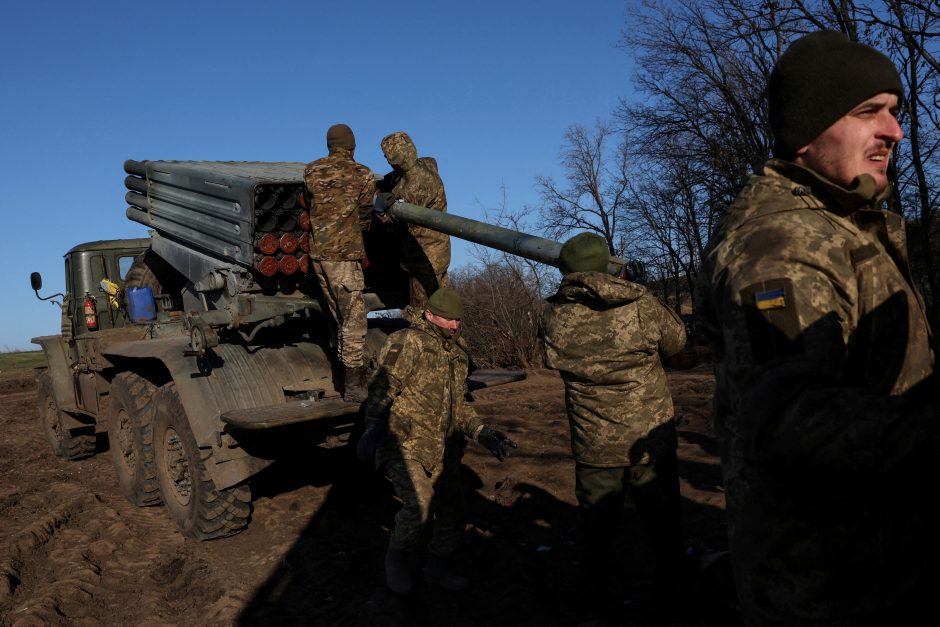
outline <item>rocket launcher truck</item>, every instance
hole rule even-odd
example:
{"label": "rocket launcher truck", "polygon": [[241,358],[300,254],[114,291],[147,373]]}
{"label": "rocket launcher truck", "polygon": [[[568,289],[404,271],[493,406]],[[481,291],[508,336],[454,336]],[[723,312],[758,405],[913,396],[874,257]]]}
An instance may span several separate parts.
{"label": "rocket launcher truck", "polygon": [[[42,277],[34,272],[30,281],[38,297],[61,305],[62,333],[31,339],[44,350],[48,366],[37,370],[41,429],[56,456],[78,460],[96,453],[96,424],[107,431],[110,452],[122,493],[136,506],[162,505],[184,535],[202,540],[236,534],[248,524],[251,510],[250,479],[293,447],[344,445],[357,427],[360,404],[344,401],[333,380],[342,372],[331,348],[331,319],[314,280],[308,274],[309,214],[304,205],[303,163],[152,161],[126,161],[127,217],[150,228],[150,237],[90,242],[75,246],[65,254],[65,293],[41,297]],[[557,265],[559,243],[398,201],[388,208],[393,224],[375,222],[363,233],[367,256],[364,298],[369,311],[401,309],[407,302],[407,279],[396,257],[403,224],[413,223],[540,262]],[[364,356],[371,369],[387,334],[406,323],[400,319],[370,316]],[[520,374],[476,370],[467,383],[476,388],[520,378]],[[612,257],[611,272],[620,271],[624,262]]]}

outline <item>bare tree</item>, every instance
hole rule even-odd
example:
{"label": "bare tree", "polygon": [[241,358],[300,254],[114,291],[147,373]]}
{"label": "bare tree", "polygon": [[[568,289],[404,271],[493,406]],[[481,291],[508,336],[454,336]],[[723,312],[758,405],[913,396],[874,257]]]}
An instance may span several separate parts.
{"label": "bare tree", "polygon": [[627,208],[627,154],[623,134],[604,121],[597,121],[592,130],[578,124],[570,126],[565,134],[560,159],[566,177],[561,184],[551,177],[537,177],[536,186],[543,202],[536,212],[540,218],[539,225],[546,236],[559,240],[577,231],[595,232],[606,239],[611,255],[624,256],[627,241],[622,238],[622,221]]}
{"label": "bare tree", "polygon": [[[474,246],[474,256],[477,262],[474,266],[451,272],[450,285],[459,291],[464,301],[464,337],[477,364],[484,367],[511,367],[526,368],[542,366],[543,358],[538,336],[544,309],[543,298],[556,288],[560,277],[555,269],[543,264],[481,246]],[[530,232],[534,229],[528,222],[530,214],[514,214],[506,209],[506,187],[501,190],[501,202],[497,208],[483,210],[486,221],[521,232]]]}
{"label": "bare tree", "polygon": [[751,4],[740,0],[695,2],[682,0],[668,3],[647,2],[631,5],[621,43],[636,59],[635,88],[641,97],[622,101],[614,114],[630,146],[632,161],[629,192],[630,219],[625,222],[633,242],[647,242],[647,264],[658,272],[656,283],[669,287],[673,294],[659,294],[676,306],[692,300],[695,277],[709,235],[716,227],[721,213],[747,179],[767,158],[771,145],[765,114],[765,83],[774,59],[782,47],[780,17],[775,11],[754,11]]}
{"label": "bare tree", "polygon": [[542,307],[541,297],[524,277],[517,274],[513,266],[502,264],[493,264],[485,266],[456,270],[450,277],[450,285],[460,293],[464,304],[463,335],[476,364],[482,367],[510,367],[523,368],[540,367],[542,363],[541,351],[537,340]]}

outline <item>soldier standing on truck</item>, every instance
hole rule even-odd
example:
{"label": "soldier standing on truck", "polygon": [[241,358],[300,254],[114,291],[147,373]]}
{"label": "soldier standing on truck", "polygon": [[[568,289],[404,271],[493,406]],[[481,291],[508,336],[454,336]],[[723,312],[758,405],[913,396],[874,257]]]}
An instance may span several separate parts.
{"label": "soldier standing on truck", "polygon": [[543,327],[547,366],[559,370],[564,383],[579,507],[582,562],[580,609],[584,619],[606,620],[611,552],[623,511],[635,512],[644,527],[655,562],[656,578],[654,610],[658,618],[678,620],[686,617],[689,593],[682,536],[676,430],[672,400],[661,359],[677,354],[686,343],[685,327],[679,317],[663,305],[644,286],[608,274],[610,252],[604,237],[586,232],[570,238],[561,248],[558,265],[564,277],[556,294],[548,299],[551,307]]}
{"label": "soldier standing on truck", "polygon": [[[376,199],[376,210],[381,216],[390,204],[399,199],[410,204],[446,212],[447,204],[444,188],[433,158],[418,158],[415,144],[405,132],[395,132],[382,139],[381,146],[385,157],[393,169],[379,185],[380,193]],[[447,273],[451,256],[449,236],[417,225],[409,225],[403,231],[399,246],[401,266],[410,276],[409,302],[413,315],[418,316],[426,305],[429,294],[448,284]]]}
{"label": "soldier standing on truck", "polygon": [[924,305],[911,281],[903,217],[882,208],[892,193],[888,163],[904,134],[897,120],[905,87],[890,58],[839,33],[823,31],[797,38],[777,61],[767,86],[775,155],[748,182],[726,213],[702,264],[697,306],[716,358],[715,422],[721,450],[735,580],[747,625],[916,625],[937,612],[937,459],[940,448],[940,392]]}
{"label": "soldier standing on truck", "polygon": [[363,461],[375,461],[376,468],[384,468],[402,502],[402,508],[396,516],[385,559],[386,582],[389,589],[398,594],[409,594],[412,588],[410,558],[421,542],[426,528],[432,527],[428,561],[424,570],[424,579],[452,592],[468,588],[468,579],[451,572],[446,559],[462,544],[466,509],[460,478],[460,464],[467,437],[477,440],[501,461],[516,444],[505,435],[485,425],[465,399],[468,356],[457,344],[463,307],[459,295],[447,287],[432,293],[422,317],[410,326],[389,336],[379,356],[379,368],[369,387],[369,397],[364,407],[365,430],[357,446],[357,453]]}
{"label": "soldier standing on truck", "polygon": [[363,348],[368,326],[363,298],[364,281],[362,263],[365,253],[360,220],[371,211],[375,189],[374,177],[369,169],[354,160],[355,139],[351,128],[343,123],[330,126],[327,135],[328,156],[315,160],[307,165],[304,172],[304,182],[310,198],[310,252],[311,268],[318,282],[335,326],[337,352],[345,371],[343,394],[345,400],[359,402],[364,401],[367,393]]}

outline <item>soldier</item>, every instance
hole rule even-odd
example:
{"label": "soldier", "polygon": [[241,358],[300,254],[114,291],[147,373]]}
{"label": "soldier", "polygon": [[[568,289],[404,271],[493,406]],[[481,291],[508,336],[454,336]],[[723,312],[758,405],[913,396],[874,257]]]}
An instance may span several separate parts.
{"label": "soldier", "polygon": [[547,366],[559,370],[564,383],[581,523],[584,613],[604,613],[611,550],[623,510],[635,510],[644,526],[657,566],[656,613],[678,619],[687,593],[684,566],[685,555],[681,532],[676,433],[672,401],[661,359],[679,352],[686,343],[684,323],[642,286],[608,274],[609,250],[603,237],[586,232],[570,238],[561,249],[558,263],[564,277],[556,294],[548,299],[551,305],[543,329]]}
{"label": "soldier", "polygon": [[833,32],[814,32],[795,41],[778,60],[769,81],[769,106],[775,156],[749,181],[728,210],[708,250],[700,277],[699,312],[716,357],[715,417],[720,443],[736,584],[747,623],[765,625],[907,625],[938,596],[927,584],[935,565],[936,464],[940,413],[929,330],[921,299],[910,282],[903,218],[880,208],[893,191],[888,179],[889,158],[904,135],[896,119],[904,87],[892,62],[878,51]]}
{"label": "soldier", "polygon": [[[393,169],[384,179],[376,205],[377,210],[381,215],[391,202],[399,199],[415,205],[446,212],[447,203],[442,180],[438,174],[436,160],[430,157],[418,158],[416,149],[410,137],[405,132],[395,132],[383,138],[381,145],[384,155]],[[400,260],[402,268],[410,275],[409,303],[418,316],[427,303],[428,296],[440,287],[446,287],[448,283],[447,271],[450,263],[450,236],[416,225],[409,225],[400,242]]]}
{"label": "soldier", "polygon": [[346,400],[360,402],[366,398],[366,376],[363,358],[363,347],[367,329],[366,312],[362,294],[364,283],[362,263],[365,253],[360,223],[360,215],[370,215],[375,189],[374,177],[369,169],[354,160],[355,139],[352,131],[346,124],[337,124],[330,127],[327,133],[328,156],[309,163],[304,170],[305,185],[310,198],[310,251],[311,269],[317,280],[336,327],[338,357],[345,368],[343,396]]}
{"label": "soldier", "polygon": [[385,560],[387,588],[398,594],[408,594],[411,590],[410,556],[418,547],[427,528],[432,527],[424,578],[448,590],[459,591],[468,587],[468,581],[447,568],[446,558],[458,548],[463,538],[465,505],[459,473],[465,438],[476,439],[502,461],[516,444],[502,433],[485,425],[466,401],[467,354],[456,344],[463,308],[459,296],[447,287],[432,293],[422,318],[412,325],[389,336],[379,356],[380,367],[369,388],[369,397],[365,405],[365,429],[356,450],[363,462],[374,460],[377,468],[384,468],[402,502],[402,508],[396,517]]}

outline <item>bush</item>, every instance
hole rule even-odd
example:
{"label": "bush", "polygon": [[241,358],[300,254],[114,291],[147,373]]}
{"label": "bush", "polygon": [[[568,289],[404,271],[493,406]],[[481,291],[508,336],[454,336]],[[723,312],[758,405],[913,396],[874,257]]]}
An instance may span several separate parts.
{"label": "bush", "polygon": [[450,286],[461,294],[464,304],[463,335],[475,364],[483,368],[524,368],[543,367],[543,358],[538,333],[542,318],[544,304],[539,293],[539,283],[523,265],[504,262],[493,262],[480,267],[463,268],[450,273]]}

